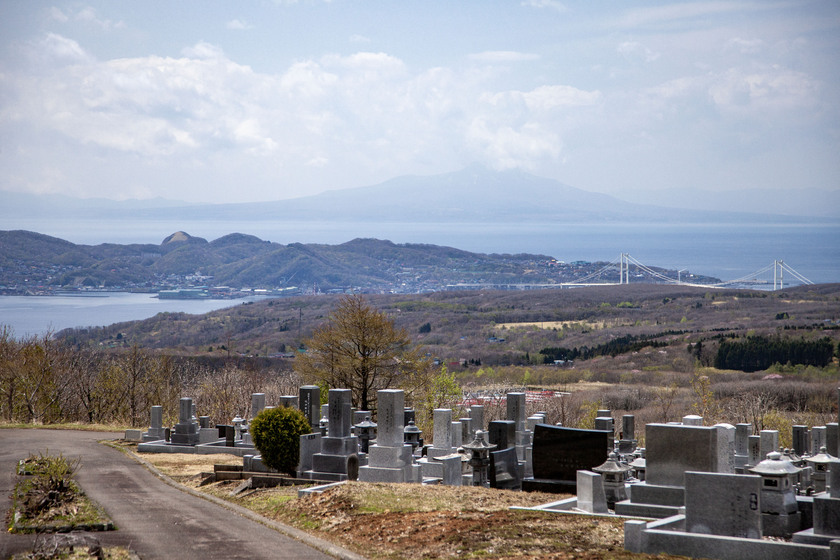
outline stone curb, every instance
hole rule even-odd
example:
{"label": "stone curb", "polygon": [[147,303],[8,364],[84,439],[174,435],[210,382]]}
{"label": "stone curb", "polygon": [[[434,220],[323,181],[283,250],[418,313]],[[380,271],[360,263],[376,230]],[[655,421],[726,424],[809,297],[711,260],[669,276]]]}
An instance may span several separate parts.
{"label": "stone curb", "polygon": [[284,524],[268,519],[248,509],[225,500],[196,490],[180,484],[160,471],[153,465],[131,450],[104,441],[103,444],[128,454],[163,482],[172,487],[189,494],[209,501],[277,531],[320,551],[330,555],[340,560],[367,560],[366,558],[331,542],[314,536],[306,532]]}

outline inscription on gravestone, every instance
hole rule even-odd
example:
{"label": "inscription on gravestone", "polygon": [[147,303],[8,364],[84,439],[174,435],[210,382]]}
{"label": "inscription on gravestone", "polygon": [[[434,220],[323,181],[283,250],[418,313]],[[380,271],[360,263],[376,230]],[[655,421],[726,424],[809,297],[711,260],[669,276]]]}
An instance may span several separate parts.
{"label": "inscription on gravestone", "polygon": [[759,502],[761,483],[761,476],[711,473],[685,472],[685,480],[686,528],[687,532],[755,539],[761,538],[761,510]]}

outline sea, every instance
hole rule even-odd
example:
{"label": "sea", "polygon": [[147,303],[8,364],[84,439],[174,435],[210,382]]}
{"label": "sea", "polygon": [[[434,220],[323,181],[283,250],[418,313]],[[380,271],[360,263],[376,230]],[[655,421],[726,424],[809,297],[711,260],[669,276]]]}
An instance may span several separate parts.
{"label": "sea", "polygon": [[[119,243],[159,243],[174,231],[181,231],[210,241],[231,233],[246,233],[271,242],[340,244],[356,238],[386,239],[396,243],[421,243],[448,246],[479,253],[529,253],[546,255],[562,261],[595,261],[618,262],[623,252],[644,265],[681,271],[683,277],[693,274],[715,277],[721,280],[763,281],[773,287],[773,262],[782,260],[786,265],[785,286],[800,283],[796,276],[814,283],[840,283],[840,223],[687,223],[649,224],[627,223],[545,223],[541,222],[499,223],[482,222],[406,223],[395,221],[378,223],[273,221],[223,221],[201,220],[182,222],[145,220],[78,222],[45,221],[39,224],[29,220],[24,224],[3,224],[0,229],[28,229],[80,244]],[[10,296],[0,297],[0,325],[9,325],[17,336],[38,335],[68,327],[107,325],[116,322],[147,318],[161,311],[203,313],[226,306],[241,304],[242,300],[159,300],[147,294],[104,293],[96,297],[26,297]]]}

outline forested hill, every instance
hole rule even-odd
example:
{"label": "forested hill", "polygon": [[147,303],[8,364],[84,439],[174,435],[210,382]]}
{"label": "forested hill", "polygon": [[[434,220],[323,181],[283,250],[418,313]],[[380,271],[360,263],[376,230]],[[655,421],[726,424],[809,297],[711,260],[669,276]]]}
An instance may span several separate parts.
{"label": "forested hill", "polygon": [[[501,287],[513,284],[550,284],[573,281],[603,267],[608,263],[561,263],[546,255],[524,254],[479,254],[448,247],[422,244],[398,244],[378,239],[357,239],[338,245],[307,244],[295,243],[286,245],[265,241],[253,236],[235,233],[210,241],[180,231],[170,235],[159,244],[118,244],[81,245],[29,231],[0,231],[0,285],[5,293],[35,293],[63,288],[95,287],[154,290],[195,286],[219,286],[276,289],[298,287],[302,291],[322,291],[354,289],[377,291],[412,292],[438,290],[457,284],[473,286]],[[656,269],[675,278],[676,272]]]}

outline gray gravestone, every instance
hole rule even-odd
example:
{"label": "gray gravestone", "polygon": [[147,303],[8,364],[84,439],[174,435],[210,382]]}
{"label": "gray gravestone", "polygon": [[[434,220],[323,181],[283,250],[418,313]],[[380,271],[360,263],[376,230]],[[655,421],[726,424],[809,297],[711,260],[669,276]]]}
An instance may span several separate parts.
{"label": "gray gravestone", "polygon": [[779,450],[779,434],[777,430],[761,430],[759,434],[760,438],[760,450],[761,460],[766,459],[769,453]]}
{"label": "gray gravestone", "polygon": [[485,426],[484,419],[484,414],[485,410],[483,405],[472,405],[470,408],[469,415],[472,420],[472,424],[473,430],[478,431],[483,431]]}
{"label": "gray gravestone", "polygon": [[751,424],[745,423],[740,423],[735,425],[735,468],[743,468],[749,463],[749,438],[752,428]]}
{"label": "gray gravestone", "polygon": [[318,427],[320,419],[320,387],[312,385],[300,386],[299,393],[299,408],[303,413],[313,431]]}
{"label": "gray gravestone", "polygon": [[515,422],[515,431],[525,431],[526,407],[526,394],[522,392],[512,392],[506,394],[507,414],[507,420]]}
{"label": "gray gravestone", "polygon": [[807,454],[810,454],[810,449],[809,445],[810,441],[808,427],[804,425],[794,425],[792,428],[792,439],[793,449],[796,454],[801,457]]}
{"label": "gray gravestone", "polygon": [[635,418],[633,414],[622,415],[622,435],[621,439],[626,440],[635,440]]}
{"label": "gray gravestone", "polygon": [[754,539],[760,539],[762,535],[761,510],[759,501],[762,477],[755,475],[742,475],[715,473],[685,472],[685,527],[687,532]]}
{"label": "gray gravestone", "polygon": [[822,447],[826,447],[826,426],[816,426],[811,428],[811,452],[813,456],[819,453]]}
{"label": "gray gravestone", "polygon": [[748,445],[749,456],[748,464],[753,467],[763,460],[761,453],[761,440],[760,436],[756,435],[750,435],[748,438]]}
{"label": "gray gravestone", "polygon": [[703,426],[703,417],[696,415],[688,415],[683,417],[682,424],[688,426]]}
{"label": "gray gravestone", "polygon": [[252,398],[251,407],[251,418],[254,418],[265,408],[266,402],[264,393],[252,393],[251,398]]}
{"label": "gray gravestone", "polygon": [[603,485],[603,479],[601,475],[587,470],[579,470],[576,475],[577,487],[577,508],[583,511],[590,513],[605,514],[609,513],[604,486]]}
{"label": "gray gravestone", "polygon": [[838,450],[838,441],[840,438],[840,426],[836,423],[827,423],[825,427],[826,429],[826,443],[825,443],[827,454],[837,457],[839,453]]}
{"label": "gray gravestone", "polygon": [[368,482],[410,482],[414,480],[412,469],[413,462],[411,446],[404,443],[403,424],[405,418],[404,395],[403,390],[379,390],[377,394],[378,409],[377,424],[377,443],[369,447],[368,464],[359,468],[359,479]]}
{"label": "gray gravestone", "polygon": [[335,438],[349,437],[351,435],[352,421],[352,407],[351,403],[352,393],[350,389],[330,389],[328,395],[328,406],[329,436]]}
{"label": "gray gravestone", "polygon": [[299,403],[298,396],[294,395],[284,395],[279,397],[279,401],[278,405],[281,407],[292,408],[299,408]]}
{"label": "gray gravestone", "polygon": [[193,404],[191,398],[181,398],[179,402],[179,421],[175,427],[175,431],[170,436],[171,443],[177,445],[195,445],[199,441],[198,430],[198,423],[193,421]]}
{"label": "gray gravestone", "polygon": [[596,417],[594,423],[595,430],[614,432],[614,423],[612,417]]}
{"label": "gray gravestone", "polygon": [[442,484],[449,486],[462,486],[462,458],[460,454],[456,453],[440,457],[438,459],[442,464]]}
{"label": "gray gravestone", "polygon": [[146,442],[162,440],[165,438],[165,434],[163,424],[163,406],[156,405],[151,407],[150,412],[150,426],[147,432],[142,434],[142,440]]}
{"label": "gray gravestone", "polygon": [[653,485],[683,487],[683,476],[686,471],[718,472],[718,430],[712,427],[660,424],[648,424],[646,428],[646,484]]}
{"label": "gray gravestone", "polygon": [[439,450],[445,450],[445,454],[450,454],[452,451],[452,409],[434,409],[433,414],[433,448]]}
{"label": "gray gravestone", "polygon": [[458,419],[461,425],[462,431],[461,439],[462,443],[469,443],[473,441],[475,433],[472,427],[472,419],[468,417],[463,417]]}
{"label": "gray gravestone", "polygon": [[717,441],[718,465],[717,472],[722,473],[735,473],[735,433],[736,429],[733,425],[722,423],[714,426],[718,431],[718,436]]}

